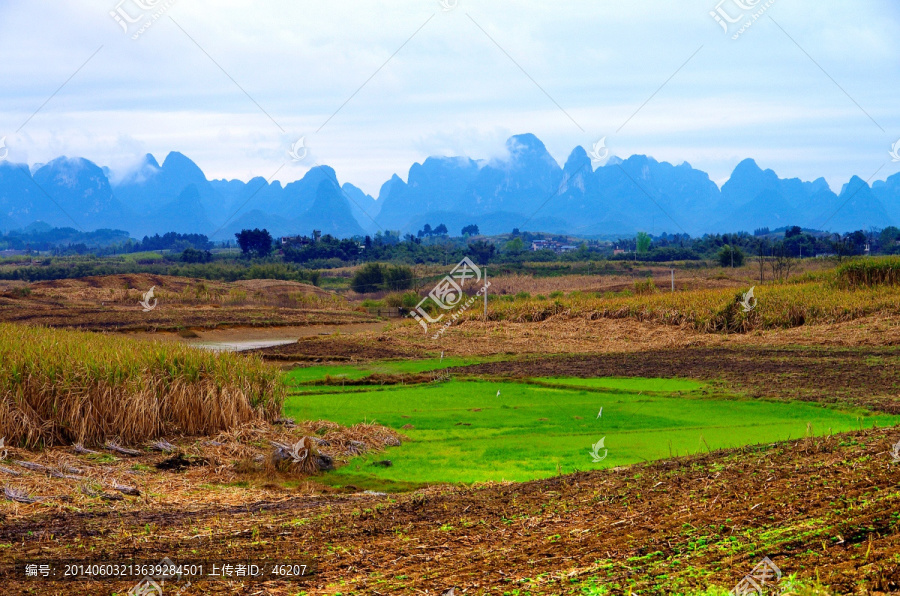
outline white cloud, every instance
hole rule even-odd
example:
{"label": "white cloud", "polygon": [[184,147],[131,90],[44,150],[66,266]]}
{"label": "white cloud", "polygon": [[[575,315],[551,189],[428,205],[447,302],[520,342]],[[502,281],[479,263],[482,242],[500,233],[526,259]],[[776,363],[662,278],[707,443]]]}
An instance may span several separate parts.
{"label": "white cloud", "polygon": [[[340,178],[373,193],[395,172],[405,178],[409,165],[430,155],[466,154],[478,160],[502,156],[507,135],[533,131],[561,164],[575,145],[588,146],[604,134],[616,155],[640,153],[708,170],[714,180],[723,180],[741,158],[754,157],[783,176],[826,177],[834,188],[854,174],[867,178],[883,161],[900,132],[895,106],[900,80],[894,42],[900,21],[900,9],[886,1],[873,0],[848,4],[779,0],[736,42],[727,37],[708,14],[717,4],[713,0],[549,3],[532,0],[460,0],[456,9],[443,13],[437,0],[402,0],[341,3],[283,0],[256,4],[235,0],[176,0],[164,16],[135,42],[127,37],[109,14],[119,0],[78,0],[61,5],[47,0],[19,0],[0,4],[0,33],[6,57],[0,64],[0,135],[8,133],[11,159],[43,163],[61,154],[78,155],[123,172],[149,151],[161,160],[172,149],[186,153],[211,177],[242,178],[271,175],[285,161],[288,145],[304,134],[316,158],[336,169]],[[15,135],[16,131],[100,45],[103,49]],[[285,182],[303,175],[305,167],[290,163],[276,176]],[[878,177],[894,173],[898,166],[890,163]],[[882,133],[854,101],[886,129]],[[769,15],[791,35],[803,51],[778,28]],[[804,52],[841,85],[839,89]],[[696,56],[671,76],[701,46]]]}

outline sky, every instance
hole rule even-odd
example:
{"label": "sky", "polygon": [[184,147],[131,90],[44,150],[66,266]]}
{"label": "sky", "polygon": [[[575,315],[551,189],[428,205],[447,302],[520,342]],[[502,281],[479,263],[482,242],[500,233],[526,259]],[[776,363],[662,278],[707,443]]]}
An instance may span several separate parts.
{"label": "sky", "polygon": [[[825,178],[836,192],[854,175],[878,181],[900,170],[889,153],[900,136],[900,59],[900,4],[893,0],[834,2],[799,0],[581,0],[567,2],[444,0],[339,1],[281,0],[258,2],[227,0],[4,0],[0,6],[0,134],[10,161],[35,165],[63,155],[84,157],[110,169],[114,179],[124,176],[149,152],[161,161],[169,151],[180,151],[195,161],[210,178],[296,180],[317,163],[334,167],[341,182],[350,182],[374,195],[395,172],[405,179],[410,165],[433,155],[502,160],[507,137],[528,132],[538,136],[561,165],[577,144],[590,151],[601,138],[612,156],[642,154],[677,164],[686,161],[722,184],[740,160],[750,157],[784,177]],[[295,157],[288,153],[302,136]]]}

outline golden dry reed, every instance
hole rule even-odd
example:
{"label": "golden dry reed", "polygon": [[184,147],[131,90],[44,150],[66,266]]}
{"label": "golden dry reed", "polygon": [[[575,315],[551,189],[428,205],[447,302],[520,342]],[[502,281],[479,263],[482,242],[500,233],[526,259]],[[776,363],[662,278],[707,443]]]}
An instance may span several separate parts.
{"label": "golden dry reed", "polygon": [[281,372],[255,357],[228,353],[213,353],[181,345],[142,341],[91,333],[7,324],[0,324],[0,437],[5,437],[7,444],[32,447],[81,442],[96,445],[112,439],[133,444],[164,435],[178,434],[193,435],[222,431],[253,420],[272,420],[280,415],[285,393]]}
{"label": "golden dry reed", "polygon": [[[758,285],[754,289],[756,302],[748,312],[741,304],[743,292],[728,288],[681,291],[672,293],[659,289],[648,295],[601,295],[576,292],[554,299],[491,300],[489,319],[494,321],[539,322],[552,317],[593,320],[600,319],[632,319],[691,328],[704,332],[746,332],[758,329],[789,328],[810,324],[832,324],[874,315],[900,316],[900,287],[893,285],[876,285],[845,289],[826,279],[821,281],[799,281],[794,283]],[[480,310],[474,309],[463,314],[461,318],[479,320],[482,315]]]}

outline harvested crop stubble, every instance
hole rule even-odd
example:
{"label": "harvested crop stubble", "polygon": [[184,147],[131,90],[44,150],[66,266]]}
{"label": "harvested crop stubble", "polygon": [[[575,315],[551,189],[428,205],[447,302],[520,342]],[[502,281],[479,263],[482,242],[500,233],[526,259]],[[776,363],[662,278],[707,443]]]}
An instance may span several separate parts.
{"label": "harvested crop stubble", "polygon": [[26,447],[75,443],[101,445],[114,438],[125,444],[133,444],[175,433],[191,435],[213,433],[258,419],[272,420],[280,414],[285,392],[279,371],[265,364],[258,358],[226,353],[207,352],[181,345],[146,342],[82,332],[0,324],[0,433],[9,443]]}

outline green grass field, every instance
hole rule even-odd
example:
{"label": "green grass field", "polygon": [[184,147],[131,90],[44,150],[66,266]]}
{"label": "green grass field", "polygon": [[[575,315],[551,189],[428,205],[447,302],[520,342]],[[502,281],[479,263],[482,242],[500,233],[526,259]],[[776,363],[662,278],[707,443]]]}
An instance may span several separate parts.
{"label": "green grass field", "polygon": [[[327,419],[346,425],[371,420],[399,430],[407,424],[415,428],[401,430],[409,439],[403,446],[354,460],[325,478],[326,483],[379,490],[404,490],[416,485],[445,482],[524,481],[569,472],[617,466],[723,448],[846,431],[864,427],[900,424],[899,416],[876,415],[864,410],[839,410],[801,402],[788,403],[745,399],[726,395],[708,395],[702,384],[684,380],[642,379],[547,379],[525,383],[460,380],[418,385],[352,387],[346,391],[334,386],[315,387],[315,392],[290,395],[285,406],[286,415],[298,418]],[[300,370],[304,380],[319,378],[313,371],[334,376],[364,374],[360,368],[326,367]],[[427,370],[427,361],[388,364],[409,371]],[[601,462],[594,462],[590,450],[602,438],[605,443]],[[392,467],[372,466],[373,461],[391,459]],[[299,381],[295,370],[290,382]],[[381,364],[366,369],[384,369]]]}

